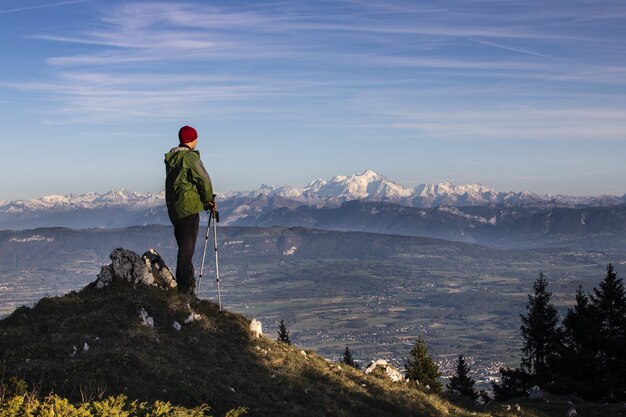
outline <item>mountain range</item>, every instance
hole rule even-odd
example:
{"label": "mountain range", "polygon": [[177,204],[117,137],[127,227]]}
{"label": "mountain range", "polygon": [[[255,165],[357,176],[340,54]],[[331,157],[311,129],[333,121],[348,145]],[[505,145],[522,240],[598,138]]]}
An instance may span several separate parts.
{"label": "mountain range", "polygon": [[263,185],[260,189],[249,192],[240,192],[223,195],[227,199],[253,198],[263,195],[270,197],[277,197],[298,202],[308,206],[336,207],[347,201],[357,200],[395,203],[404,206],[420,208],[429,208],[443,205],[458,206],[475,206],[504,204],[511,205],[546,204],[571,207],[585,205],[601,206],[626,203],[626,194],[622,196],[577,197],[561,195],[538,194],[530,191],[516,192],[500,192],[481,184],[472,184],[456,186],[447,181],[436,184],[421,184],[413,188],[408,188],[389,180],[382,175],[371,170],[367,170],[362,173],[349,176],[337,176],[327,181],[318,179],[303,188],[288,186],[275,187]]}
{"label": "mountain range", "polygon": [[[500,243],[516,246],[519,239],[530,240],[546,236],[559,235],[556,239],[549,238],[550,244],[562,242],[560,234],[620,233],[626,228],[625,211],[626,196],[577,197],[560,195],[555,196],[530,192],[499,192],[480,184],[456,186],[448,182],[436,184],[422,184],[414,188],[404,187],[371,170],[349,176],[337,176],[327,181],[319,179],[302,188],[290,186],[262,186],[255,190],[219,194],[217,198],[223,225],[262,226],[301,226],[341,230],[351,230],[425,236],[487,244]],[[81,195],[47,196],[40,199],[0,202],[0,229],[23,229],[58,226],[78,228],[106,228],[153,224],[169,224],[164,201],[164,193],[140,193],[122,189],[104,194],[90,193]]]}

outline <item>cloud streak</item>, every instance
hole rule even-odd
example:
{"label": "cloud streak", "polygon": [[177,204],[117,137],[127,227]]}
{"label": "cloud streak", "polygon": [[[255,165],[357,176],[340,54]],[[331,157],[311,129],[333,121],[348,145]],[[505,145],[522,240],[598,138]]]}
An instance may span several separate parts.
{"label": "cloud streak", "polygon": [[73,1],[68,1],[45,4],[34,6],[25,7],[10,9],[0,10],[0,15],[5,14],[17,13],[54,7],[64,6],[87,2],[88,0],[71,0]]}
{"label": "cloud streak", "polygon": [[[361,117],[392,128],[428,132],[434,137],[505,137],[520,139],[524,136],[592,138],[592,125],[600,138],[619,139],[624,105],[621,93],[626,85],[626,62],[621,58],[599,59],[593,55],[598,44],[610,50],[617,41],[598,30],[586,32],[576,31],[574,21],[590,13],[584,1],[578,8],[537,7],[527,4],[468,3],[461,9],[455,2],[428,2],[418,7],[408,2],[374,2],[354,0],[325,3],[320,9],[307,2],[265,3],[248,8],[187,2],[118,2],[106,7],[96,20],[71,30],[32,35],[36,40],[80,47],[81,53],[69,53],[61,46],[46,61],[49,75],[45,81],[20,81],[0,84],[6,88],[44,94],[49,105],[45,112],[51,118],[66,121],[115,120],[134,118],[178,117],[185,112],[255,111],[317,120],[328,125],[353,125]],[[487,98],[497,101],[491,118],[488,112],[476,114],[476,121],[468,120],[457,108],[477,106],[472,100]],[[439,113],[427,113],[433,119],[402,117],[420,100],[450,109]],[[524,109],[522,119],[498,110],[498,104],[521,108],[543,108],[543,116]],[[580,114],[579,107],[560,98],[568,95],[597,101]],[[328,118],[328,109],[340,110],[335,114],[352,119],[344,121]],[[73,0],[32,7],[52,7],[79,2]],[[552,105],[536,105],[540,99],[550,100]],[[597,125],[606,110],[605,126]],[[511,128],[524,134],[511,134]]]}
{"label": "cloud streak", "polygon": [[481,111],[462,111],[438,113],[395,114],[398,118],[406,120],[392,123],[392,128],[413,130],[421,136],[441,138],[450,138],[456,140],[471,140],[482,139],[528,141],[549,139],[566,141],[577,140],[591,141],[602,140],[623,141],[626,128],[626,109],[602,109],[596,108],[568,109],[520,108],[508,110],[488,109]]}

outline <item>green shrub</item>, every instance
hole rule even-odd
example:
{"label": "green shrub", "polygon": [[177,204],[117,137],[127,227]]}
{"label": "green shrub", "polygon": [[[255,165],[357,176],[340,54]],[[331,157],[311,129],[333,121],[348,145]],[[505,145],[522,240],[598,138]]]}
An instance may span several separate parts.
{"label": "green shrub", "polygon": [[[209,406],[205,405],[192,408],[187,408],[173,405],[168,402],[157,401],[151,404],[137,401],[130,401],[123,395],[109,397],[101,401],[93,401],[75,405],[71,403],[66,399],[53,394],[40,400],[33,394],[23,394],[10,397],[0,401],[0,417],[54,417],[58,416],[69,417],[208,417]],[[246,408],[241,407],[229,411],[225,417],[239,417],[248,412]]]}

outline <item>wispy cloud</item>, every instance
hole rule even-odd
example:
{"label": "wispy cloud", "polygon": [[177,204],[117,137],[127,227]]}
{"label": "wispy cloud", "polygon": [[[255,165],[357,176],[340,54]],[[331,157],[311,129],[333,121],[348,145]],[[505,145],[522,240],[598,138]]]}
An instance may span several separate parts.
{"label": "wispy cloud", "polygon": [[[599,119],[592,106],[576,117],[576,106],[561,101],[548,107],[541,117],[525,109],[517,120],[512,112],[478,113],[474,122],[455,110],[464,104],[471,106],[469,97],[485,95],[521,108],[536,106],[529,94],[548,98],[574,94],[568,88],[575,85],[580,94],[604,104],[597,109],[601,113],[612,103],[621,108],[618,91],[594,91],[590,86],[599,84],[623,87],[626,83],[626,66],[619,60],[599,61],[577,52],[592,42],[615,42],[594,32],[584,33],[571,29],[571,21],[584,15],[583,11],[552,5],[541,9],[516,3],[474,2],[463,7],[447,1],[420,4],[404,1],[377,2],[366,0],[326,2],[322,8],[307,2],[265,2],[249,6],[214,5],[188,2],[121,2],[106,6],[97,20],[71,30],[34,35],[38,40],[79,46],[82,53],[65,53],[63,48],[47,58],[49,76],[46,81],[18,81],[0,86],[45,94],[54,113],[62,112],[62,121],[177,116],[184,112],[251,111],[307,115],[330,125],[355,123],[322,117],[328,110],[357,105],[344,111],[381,118],[376,122],[397,128],[429,131],[439,138],[448,135],[495,137],[514,128],[529,135],[591,137],[590,126],[595,126],[599,136],[615,138],[624,126],[617,115],[605,119],[606,126],[596,126]],[[453,111],[427,115],[433,119],[402,117],[402,111],[389,111],[387,104],[406,105],[406,97],[427,101],[450,100]],[[75,2],[54,3],[32,7],[51,7]]]}
{"label": "wispy cloud", "polygon": [[59,2],[38,5],[18,8],[10,9],[0,10],[0,14],[7,14],[23,12],[41,9],[54,7],[65,6],[74,4],[79,3],[84,3],[90,0],[73,0],[69,1]]}
{"label": "wispy cloud", "polygon": [[506,45],[494,42],[487,41],[480,39],[474,39],[473,41],[480,44],[502,49],[509,51],[517,52],[523,54],[530,55],[556,61],[563,61],[560,59],[556,58],[537,52],[522,48],[511,46]]}
{"label": "wispy cloud", "polygon": [[421,136],[439,138],[448,138],[461,140],[474,139],[517,140],[531,141],[536,140],[584,140],[588,141],[603,140],[623,140],[626,129],[626,108],[618,109],[609,108],[569,109],[518,108],[509,110],[487,109],[480,111],[459,111],[435,113],[434,112],[395,114],[399,119],[406,120],[392,123],[392,127],[399,129],[409,129],[418,132]]}

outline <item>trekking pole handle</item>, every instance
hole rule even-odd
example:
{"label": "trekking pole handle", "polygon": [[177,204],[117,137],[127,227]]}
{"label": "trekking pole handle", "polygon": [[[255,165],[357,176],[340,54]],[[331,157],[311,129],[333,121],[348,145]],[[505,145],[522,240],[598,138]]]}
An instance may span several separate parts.
{"label": "trekking pole handle", "polygon": [[219,223],[219,212],[216,210],[215,199],[218,196],[215,194],[213,194],[213,205],[211,211],[211,213],[214,219],[215,219],[215,223]]}

